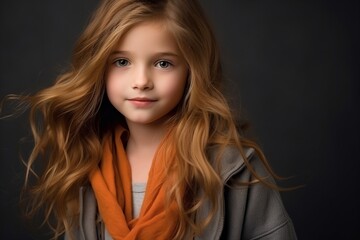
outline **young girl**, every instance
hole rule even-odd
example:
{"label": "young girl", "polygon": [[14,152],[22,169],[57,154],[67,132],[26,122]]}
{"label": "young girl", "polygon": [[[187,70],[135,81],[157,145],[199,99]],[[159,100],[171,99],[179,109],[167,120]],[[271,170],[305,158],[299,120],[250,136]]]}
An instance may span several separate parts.
{"label": "young girl", "polygon": [[103,0],[78,42],[73,57],[71,69],[59,77],[54,85],[28,98],[31,106],[31,121],[35,144],[28,163],[28,179],[35,161],[42,160],[44,165],[36,185],[31,188],[32,198],[31,207],[34,211],[45,207],[45,219],[49,221],[55,218],[54,237],[58,239],[64,232],[66,239],[255,239],[296,239],[292,223],[284,208],[273,179],[274,175],[257,145],[239,135],[227,103],[219,90],[222,77],[218,49],[212,32],[197,1],[191,0]]}

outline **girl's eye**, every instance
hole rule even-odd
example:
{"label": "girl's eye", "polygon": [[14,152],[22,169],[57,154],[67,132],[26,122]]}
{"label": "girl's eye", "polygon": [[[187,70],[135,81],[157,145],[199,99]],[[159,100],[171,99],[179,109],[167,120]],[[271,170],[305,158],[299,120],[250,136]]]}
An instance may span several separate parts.
{"label": "girl's eye", "polygon": [[129,65],[129,61],[125,59],[119,59],[114,62],[117,67],[124,67]]}
{"label": "girl's eye", "polygon": [[156,65],[157,67],[164,68],[169,68],[172,64],[170,62],[166,61],[162,60],[164,61],[159,61]]}

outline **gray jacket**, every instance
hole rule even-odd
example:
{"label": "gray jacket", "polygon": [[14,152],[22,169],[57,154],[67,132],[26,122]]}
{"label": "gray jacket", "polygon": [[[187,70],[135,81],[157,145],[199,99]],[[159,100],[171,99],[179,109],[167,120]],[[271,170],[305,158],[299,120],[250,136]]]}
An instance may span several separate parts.
{"label": "gray jacket", "polygon": [[[293,225],[284,207],[278,192],[261,184],[255,184],[248,187],[228,186],[234,181],[248,182],[252,180],[251,174],[246,167],[242,158],[237,150],[229,148],[225,151],[222,162],[221,174],[224,184],[224,191],[218,195],[220,206],[214,217],[201,236],[194,238],[197,240],[216,240],[220,239],[225,240],[288,240],[297,239]],[[88,240],[93,240],[102,239],[99,229],[103,229],[96,220],[97,216],[97,206],[93,191],[90,186],[80,188],[80,223],[79,228],[74,233],[75,239]],[[261,176],[268,176],[259,159],[254,153],[254,149],[247,149],[245,153],[256,172]],[[197,214],[198,220],[205,216],[209,208],[209,202],[205,202]],[[210,160],[214,162],[215,148],[209,149]],[[274,181],[270,177],[266,180]],[[69,238],[67,233],[65,239]]]}

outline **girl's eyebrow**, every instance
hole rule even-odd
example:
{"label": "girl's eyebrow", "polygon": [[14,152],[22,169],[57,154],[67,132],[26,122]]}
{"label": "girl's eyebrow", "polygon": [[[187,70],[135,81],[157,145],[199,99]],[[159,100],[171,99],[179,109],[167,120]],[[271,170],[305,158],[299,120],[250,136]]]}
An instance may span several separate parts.
{"label": "girl's eyebrow", "polygon": [[[159,57],[169,56],[172,57],[179,57],[179,55],[173,52],[169,51],[167,52],[159,52],[154,54],[154,56]],[[115,55],[131,55],[131,52],[129,51],[121,51],[115,50],[117,51],[113,51],[110,55],[110,56]]]}
{"label": "girl's eyebrow", "polygon": [[175,57],[179,57],[179,55],[173,52],[158,52],[160,53],[156,53],[155,56],[163,56],[161,57],[166,56]]}
{"label": "girl's eyebrow", "polygon": [[119,51],[118,50],[111,52],[110,56],[111,55],[127,55],[131,53],[127,51]]}

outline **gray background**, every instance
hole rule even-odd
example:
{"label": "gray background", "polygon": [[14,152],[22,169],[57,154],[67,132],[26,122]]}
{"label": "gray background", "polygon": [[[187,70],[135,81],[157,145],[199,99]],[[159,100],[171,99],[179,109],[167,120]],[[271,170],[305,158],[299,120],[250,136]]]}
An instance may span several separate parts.
{"label": "gray background", "polygon": [[[282,193],[283,200],[294,222],[299,239],[352,239],[358,236],[359,216],[359,132],[359,98],[360,94],[359,79],[359,42],[360,10],[358,1],[310,1],[252,0],[229,1],[201,0],[213,26],[221,47],[226,77],[226,93],[235,111],[241,111],[243,117],[251,122],[251,131],[264,150],[276,172],[284,176],[295,176],[291,179],[279,183],[286,186],[305,184],[302,189]],[[39,0],[35,1],[20,0],[0,2],[0,98],[9,93],[31,93],[52,83],[56,75],[67,66],[73,45],[98,1],[93,0],[59,1]],[[30,136],[25,115],[18,118],[0,121],[0,204],[1,210],[0,239],[47,239],[46,229],[36,230],[36,219],[27,222],[20,214],[19,199],[24,169],[18,157],[20,151],[27,153],[30,145],[29,140],[21,141],[22,137]]]}

